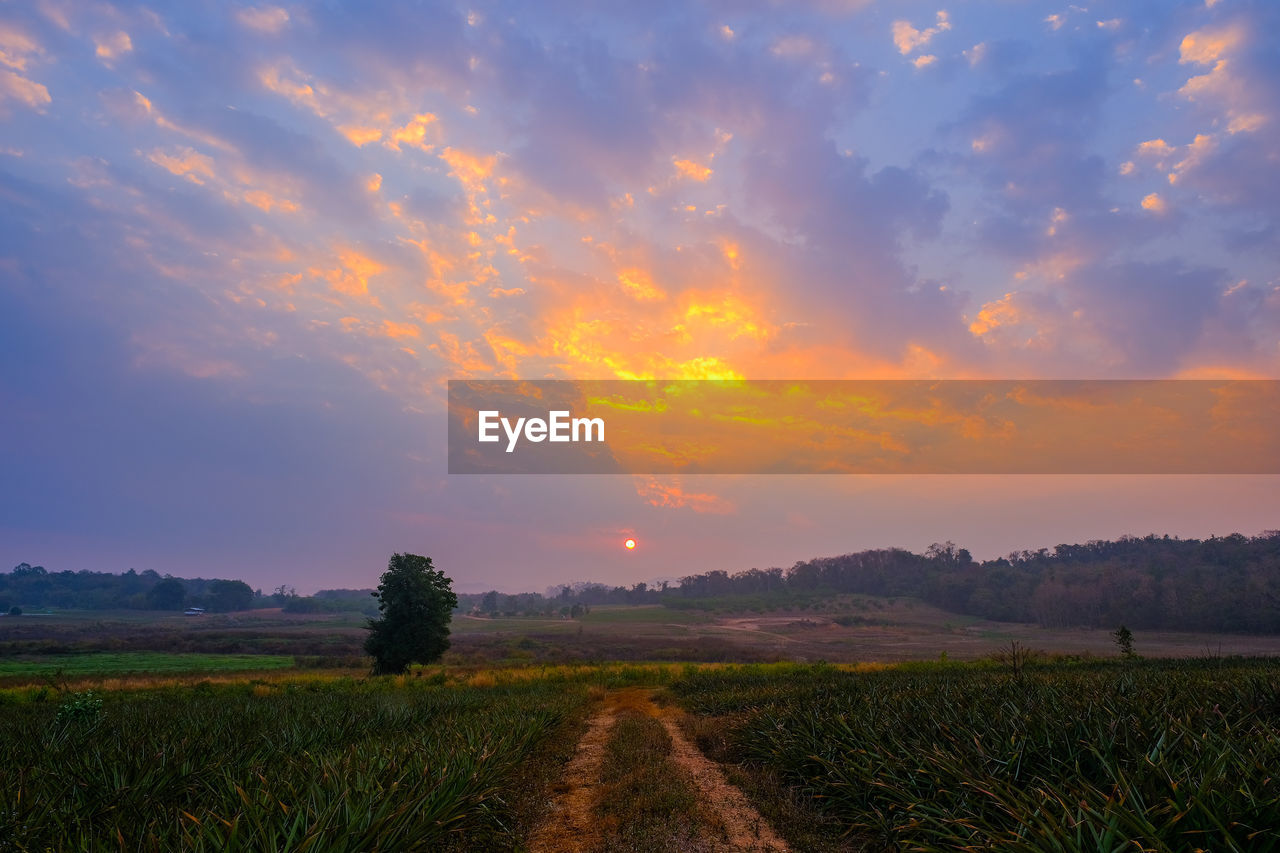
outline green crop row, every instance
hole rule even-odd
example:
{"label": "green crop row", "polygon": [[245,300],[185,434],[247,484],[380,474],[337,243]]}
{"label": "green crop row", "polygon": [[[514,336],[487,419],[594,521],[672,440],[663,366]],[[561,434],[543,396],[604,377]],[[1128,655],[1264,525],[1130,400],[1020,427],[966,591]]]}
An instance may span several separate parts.
{"label": "green crop row", "polygon": [[389,850],[504,849],[514,844],[512,794],[523,789],[529,763],[550,735],[571,725],[587,705],[586,686],[534,682],[478,688],[375,679],[318,681],[296,685],[246,684],[80,694],[53,701],[6,704],[0,727],[0,850]]}
{"label": "green crop row", "polygon": [[721,719],[729,758],[780,776],[830,821],[875,849],[1057,851],[1280,851],[1280,661],[1188,661],[1093,667],[1040,667],[1018,674],[973,668],[927,671],[844,672],[831,667],[729,668],[691,672],[671,687],[686,708]]}

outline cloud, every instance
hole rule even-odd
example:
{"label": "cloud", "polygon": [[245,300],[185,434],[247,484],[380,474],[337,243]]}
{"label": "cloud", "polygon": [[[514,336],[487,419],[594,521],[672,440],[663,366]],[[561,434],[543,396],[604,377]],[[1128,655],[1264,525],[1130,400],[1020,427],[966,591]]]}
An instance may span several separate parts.
{"label": "cloud", "polygon": [[289,24],[290,18],[288,11],[280,7],[270,6],[243,8],[236,13],[236,17],[241,25],[251,30],[261,33],[274,35],[279,33]]}
{"label": "cloud", "polygon": [[435,146],[434,142],[427,142],[428,133],[437,120],[435,115],[427,113],[414,116],[402,127],[391,130],[383,144],[387,148],[397,152],[401,151],[401,145],[406,145],[417,148],[425,152],[431,152]]}
{"label": "cloud", "polygon": [[664,480],[654,477],[635,478],[636,493],[652,506],[667,509],[687,509],[699,514],[730,515],[737,511],[734,503],[712,493],[686,492],[679,477]]}
{"label": "cloud", "polygon": [[[168,7],[158,16],[132,5],[11,8],[0,30],[0,108],[18,157],[0,157],[2,348],[34,353],[30,371],[3,371],[5,400],[21,399],[21,417],[61,425],[46,445],[23,433],[36,460],[71,485],[75,467],[55,454],[89,446],[67,413],[102,417],[122,463],[71,453],[98,499],[129,475],[155,488],[186,474],[203,490],[183,507],[208,518],[185,521],[165,505],[159,515],[205,545],[231,529],[256,546],[289,529],[325,542],[316,549],[336,573],[341,542],[360,539],[360,561],[389,542],[427,535],[467,565],[477,552],[452,540],[461,492],[475,518],[493,518],[491,483],[453,483],[442,475],[433,423],[445,379],[460,376],[733,376],[1190,375],[1201,369],[1276,372],[1280,297],[1270,279],[1280,239],[1280,151],[1270,128],[1277,101],[1274,4],[1247,2],[1126,14],[1122,42],[1088,16],[1040,21],[975,12],[953,53],[942,36],[954,23],[944,14],[885,30],[828,2],[776,5],[631,4],[589,18],[556,1],[531,16],[519,4],[430,2],[414,6]],[[749,491],[664,483],[609,492],[568,488],[544,520],[572,540],[562,512],[576,500],[613,530],[618,512],[758,523],[768,508]],[[36,527],[58,517],[57,489],[40,483],[34,462],[20,480],[36,497],[13,516]],[[366,493],[446,507],[416,529],[355,498]],[[136,536],[156,507],[123,497],[113,523]],[[74,527],[95,531],[91,500],[74,500]],[[168,419],[185,439],[142,446]],[[211,442],[209,471],[190,452],[191,443]],[[265,496],[237,507],[237,486]],[[828,525],[818,503],[795,511]]]}
{"label": "cloud", "polygon": [[935,25],[922,30],[917,29],[909,22],[905,20],[898,20],[893,22],[892,27],[893,41],[900,53],[905,56],[917,49],[925,46],[937,35],[952,29],[947,11],[937,11]]}
{"label": "cloud", "polygon": [[1151,193],[1142,198],[1141,205],[1143,209],[1157,215],[1163,215],[1168,213],[1169,207],[1167,201],[1157,193]]}
{"label": "cloud", "polygon": [[199,185],[203,185],[205,180],[215,178],[213,160],[189,147],[183,146],[176,149],[171,155],[157,148],[148,155],[149,160],[172,174],[185,178]]}
{"label": "cloud", "polygon": [[106,63],[110,64],[116,59],[133,51],[133,44],[129,34],[121,30],[99,36],[94,39],[96,55]]}
{"label": "cloud", "polygon": [[42,46],[23,30],[8,22],[0,22],[0,64],[18,72],[26,71],[28,64],[45,56],[45,52]]}
{"label": "cloud", "polygon": [[44,107],[52,102],[48,89],[42,84],[35,82],[9,70],[0,69],[0,103],[7,101],[16,101],[36,111],[42,111]]}

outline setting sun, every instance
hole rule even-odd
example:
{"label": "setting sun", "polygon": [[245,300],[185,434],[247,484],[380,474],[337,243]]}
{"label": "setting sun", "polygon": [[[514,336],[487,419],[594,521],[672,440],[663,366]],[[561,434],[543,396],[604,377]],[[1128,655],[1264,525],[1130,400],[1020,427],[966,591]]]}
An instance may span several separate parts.
{"label": "setting sun", "polygon": [[627,550],[634,550],[636,547],[636,540],[633,538],[629,538],[625,540],[624,545]]}

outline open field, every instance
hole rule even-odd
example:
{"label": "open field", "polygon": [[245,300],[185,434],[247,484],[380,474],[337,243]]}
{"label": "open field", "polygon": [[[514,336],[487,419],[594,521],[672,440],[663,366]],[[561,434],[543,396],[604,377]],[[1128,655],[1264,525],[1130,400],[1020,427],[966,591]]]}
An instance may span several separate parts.
{"label": "open field", "polygon": [[[974,660],[992,655],[1013,642],[1053,655],[1111,657],[1117,652],[1108,629],[1047,629],[1031,624],[986,621],[950,613],[912,599],[842,595],[806,602],[804,609],[714,612],[661,606],[596,606],[579,619],[454,616],[451,647],[443,662],[456,665],[629,661],[722,662],[888,662],[918,660]],[[263,655],[262,667],[244,658],[245,670],[274,666],[283,657],[292,656],[300,667],[358,671],[369,666],[363,652],[364,618],[357,614],[286,614],[274,609],[198,617],[158,615],[136,611],[87,611],[0,618],[0,678],[8,682],[6,663],[17,662],[19,672],[63,668],[64,674],[79,673],[101,664],[76,665],[69,656],[88,652],[193,654],[214,655],[229,662],[245,655]],[[1134,638],[1137,653],[1151,657],[1280,655],[1280,636],[1139,631]],[[163,666],[157,657],[147,668]],[[174,662],[199,659],[175,657]]]}
{"label": "open field", "polygon": [[[908,598],[890,599],[846,595],[835,597],[802,610],[720,613],[652,606],[597,606],[578,620],[541,620],[521,618],[455,618],[453,660],[475,662],[490,660],[622,660],[637,659],[751,662],[783,661],[884,662],[939,659],[972,660],[987,657],[1013,642],[1051,654],[1113,657],[1117,651],[1109,629],[1047,629],[1031,624],[986,621],[950,613]],[[1280,655],[1280,636],[1227,635],[1186,632],[1137,632],[1136,651],[1151,657],[1190,657],[1210,655]]]}
{"label": "open field", "polygon": [[1280,851],[1280,658],[1189,660],[867,664],[636,664],[494,667],[429,666],[404,677],[362,678],[281,670],[251,677],[222,673],[183,684],[163,673],[91,692],[40,685],[0,688],[0,790],[0,849],[263,850],[340,849],[606,851],[796,851],[1006,849],[1084,851],[1116,848],[1133,837],[1152,850]]}

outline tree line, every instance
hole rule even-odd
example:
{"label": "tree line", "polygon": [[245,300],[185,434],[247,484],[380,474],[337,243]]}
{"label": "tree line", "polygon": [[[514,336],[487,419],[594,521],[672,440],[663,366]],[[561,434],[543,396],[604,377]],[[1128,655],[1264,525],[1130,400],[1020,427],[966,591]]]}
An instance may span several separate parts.
{"label": "tree line", "polygon": [[[1113,627],[1121,623],[1135,629],[1259,633],[1280,633],[1280,530],[1252,537],[1236,534],[1199,540],[1165,536],[1127,537],[1013,553],[995,560],[975,561],[968,551],[949,542],[932,545],[921,555],[901,548],[877,549],[798,562],[790,568],[755,568],[735,573],[716,570],[681,577],[678,584],[616,586],[587,582],[556,586],[543,593],[458,594],[458,611],[495,616],[577,617],[602,604],[662,604],[674,607],[786,607],[829,595],[846,594],[917,598],[948,611],[1000,621],[1035,622],[1047,627]],[[339,589],[302,597],[284,586],[265,596],[241,581],[169,578],[148,570],[117,575],[98,572],[51,572],[24,563],[0,577],[0,613],[13,606],[77,609],[141,609],[172,610],[194,605],[217,611],[279,606],[290,612],[361,610],[373,616],[378,608],[370,590]]]}
{"label": "tree line", "polygon": [[201,607],[213,612],[225,612],[249,609],[255,606],[277,606],[243,581],[227,579],[179,578],[147,570],[141,572],[131,569],[122,574],[87,571],[47,571],[44,567],[23,562],[8,573],[0,573],[0,612],[8,612],[14,607],[88,610],[109,609],[127,609],[173,611],[191,607]]}
{"label": "tree line", "polygon": [[798,562],[790,568],[753,569],[733,574],[715,571],[684,577],[670,595],[695,599],[722,599],[727,596],[773,597],[847,593],[918,598],[948,611],[1001,621],[1035,622],[1046,627],[1111,627],[1123,623],[1132,628],[1280,634],[1280,530],[1249,537],[1239,534],[1200,540],[1151,535],[1017,552],[1002,558],[979,562],[950,542],[932,545],[923,555],[894,547]]}
{"label": "tree line", "polygon": [[677,584],[615,586],[586,582],[550,588],[545,594],[488,592],[458,596],[462,610],[477,614],[499,616],[576,616],[596,604],[655,604],[723,610],[799,606],[825,596],[844,594],[916,598],[951,612],[1000,621],[1034,622],[1046,627],[1113,627],[1119,623],[1138,629],[1255,633],[1280,633],[1280,530],[1251,537],[1238,534],[1201,540],[1166,536],[1126,537],[1012,553],[994,560],[975,561],[968,551],[949,542],[934,544],[921,554],[899,548],[877,549],[798,562],[789,568],[755,568],[735,573],[717,570],[683,576]]}

